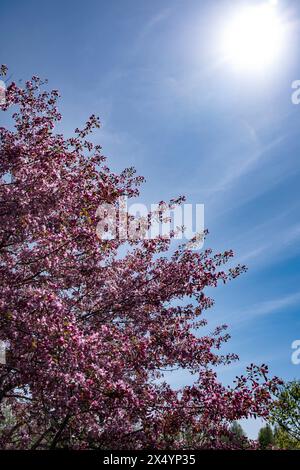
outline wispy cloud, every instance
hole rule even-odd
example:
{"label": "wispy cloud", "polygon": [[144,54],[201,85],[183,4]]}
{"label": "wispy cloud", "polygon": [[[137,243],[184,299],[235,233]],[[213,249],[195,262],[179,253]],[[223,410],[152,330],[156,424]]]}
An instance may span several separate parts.
{"label": "wispy cloud", "polygon": [[231,188],[231,186],[243,176],[247,175],[257,164],[261,164],[267,157],[271,155],[270,151],[277,147],[281,143],[285,140],[285,136],[279,136],[264,146],[260,146],[257,150],[250,155],[242,160],[232,160],[228,166],[228,171],[213,189],[214,193],[218,193],[221,191],[227,190]]}
{"label": "wispy cloud", "polygon": [[290,308],[294,306],[299,305],[300,309],[300,292],[296,292],[288,294],[284,296],[278,297],[271,299],[265,300],[258,303],[254,304],[248,308],[244,309],[241,306],[240,310],[235,312],[227,317],[226,321],[231,325],[231,330],[237,329],[244,325],[244,324],[265,316],[269,316],[273,314],[280,313],[284,315]]}
{"label": "wispy cloud", "polygon": [[285,296],[286,297],[281,297],[265,301],[255,305],[245,312],[243,313],[249,317],[267,315],[283,310],[282,311],[294,305],[300,304],[300,292],[296,292]]}
{"label": "wispy cloud", "polygon": [[169,17],[172,11],[172,8],[166,8],[160,12],[152,17],[146,24],[141,32],[140,37],[140,39],[144,39],[148,34],[150,34],[155,27]]}
{"label": "wispy cloud", "polygon": [[168,18],[172,12],[173,9],[170,7],[164,9],[155,15],[150,18],[143,26],[138,36],[135,47],[131,49],[131,53],[133,56],[137,54],[143,49],[144,43],[148,37],[154,31],[157,26]]}
{"label": "wispy cloud", "polygon": [[254,231],[250,231],[243,239],[238,249],[239,242],[237,240],[234,244],[237,250],[241,254],[235,259],[235,263],[246,264],[251,263],[251,269],[260,269],[262,265],[265,266],[275,262],[294,256],[299,249],[300,229],[300,224],[292,224],[290,220],[286,222],[289,226],[285,227],[285,220],[281,213],[280,216],[276,217],[268,221],[268,223],[259,225]]}

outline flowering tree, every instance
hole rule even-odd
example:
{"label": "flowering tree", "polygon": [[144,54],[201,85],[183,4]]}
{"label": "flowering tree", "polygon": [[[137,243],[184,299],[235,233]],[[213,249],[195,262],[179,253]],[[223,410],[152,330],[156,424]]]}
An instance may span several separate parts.
{"label": "flowering tree", "polygon": [[[214,367],[236,359],[235,355],[222,356],[218,351],[228,337],[223,326],[202,337],[198,330],[207,323],[200,315],[214,303],[204,292],[205,287],[213,287],[239,275],[245,269],[239,266],[226,272],[221,268],[234,254],[230,251],[216,255],[209,250],[200,253],[183,246],[166,256],[171,242],[165,238],[129,240],[127,254],[120,256],[120,248],[126,243],[119,239],[99,240],[96,233],[98,205],[108,203],[117,206],[119,196],[136,197],[142,180],[131,168],[115,175],[106,165],[100,147],[87,140],[87,135],[100,124],[95,116],[91,116],[83,130],[76,129],[74,137],[67,139],[53,130],[61,117],[56,106],[58,91],[47,92],[40,78],[34,77],[21,88],[14,83],[8,85],[2,110],[12,117],[14,127],[0,128],[1,216],[0,237],[0,339],[8,344],[6,364],[0,364],[0,397],[3,411],[10,416],[1,427],[1,448],[91,448],[131,449],[148,448],[209,448],[232,447],[237,440],[230,441],[230,423],[243,417],[267,415],[272,393],[279,380],[267,378],[267,367],[251,365],[244,376],[238,378],[232,387],[224,387],[217,379]],[[164,370],[182,368],[196,375],[194,384],[178,390],[172,389],[163,379]],[[181,203],[180,199],[169,204]]]}

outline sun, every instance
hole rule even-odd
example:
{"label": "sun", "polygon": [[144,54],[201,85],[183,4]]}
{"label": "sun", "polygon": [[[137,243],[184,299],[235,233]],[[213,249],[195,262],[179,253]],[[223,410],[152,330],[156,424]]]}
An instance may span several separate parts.
{"label": "sun", "polygon": [[277,11],[277,4],[276,0],[271,0],[270,2],[258,5],[245,7],[232,16],[223,34],[222,43],[223,53],[227,61],[240,68],[251,70],[261,70],[274,63],[279,56],[283,43],[283,34],[284,30],[282,22]]}

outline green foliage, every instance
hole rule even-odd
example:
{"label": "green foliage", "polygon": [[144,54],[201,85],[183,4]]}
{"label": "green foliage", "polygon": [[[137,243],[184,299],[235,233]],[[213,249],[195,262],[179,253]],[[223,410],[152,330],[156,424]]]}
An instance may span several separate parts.
{"label": "green foliage", "polygon": [[249,447],[249,442],[247,438],[246,434],[241,425],[236,421],[234,421],[230,427],[229,429],[230,435],[228,436],[224,436],[223,440],[226,442],[231,443],[232,447],[236,449],[245,449]]}
{"label": "green foliage", "polygon": [[274,435],[271,427],[268,423],[266,426],[260,429],[258,437],[259,444],[261,449],[266,449],[273,445],[274,443]]}
{"label": "green foliage", "polygon": [[237,439],[242,439],[247,436],[246,435],[242,427],[238,422],[235,422],[231,425],[230,430],[234,435]]}
{"label": "green foliage", "polygon": [[274,432],[274,444],[276,448],[280,449],[291,450],[295,450],[300,449],[300,442],[290,437],[290,435],[284,429],[279,426],[276,426]]}
{"label": "green foliage", "polygon": [[285,441],[288,449],[291,444],[295,449],[300,446],[300,380],[296,380],[286,383],[281,386],[277,395],[277,399],[272,406],[270,417],[270,421],[276,426],[280,447]]}
{"label": "green foliage", "polygon": [[0,411],[0,436],[4,429],[9,428],[15,425],[16,424],[14,415],[11,406],[4,402],[1,404]]}

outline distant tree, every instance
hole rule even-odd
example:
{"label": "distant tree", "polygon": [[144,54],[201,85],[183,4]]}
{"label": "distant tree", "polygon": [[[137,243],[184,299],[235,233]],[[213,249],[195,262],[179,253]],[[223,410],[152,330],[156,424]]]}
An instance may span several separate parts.
{"label": "distant tree", "polygon": [[246,435],[242,427],[239,423],[235,421],[230,427],[230,431],[238,438],[242,438],[246,436]]}
{"label": "distant tree", "polygon": [[7,403],[3,402],[0,407],[0,436],[2,432],[2,431],[6,429],[7,427],[11,427],[15,425],[16,423],[13,413],[12,409]]}
{"label": "distant tree", "polygon": [[274,444],[276,448],[282,449],[293,450],[300,449],[300,442],[290,436],[286,430],[279,426],[276,426],[274,432]]}
{"label": "distant tree", "polygon": [[266,426],[261,428],[259,432],[258,438],[259,444],[261,449],[266,449],[270,446],[274,444],[274,435],[271,427],[268,423]]}
{"label": "distant tree", "polygon": [[235,446],[236,447],[240,447],[242,448],[248,445],[248,441],[245,433],[241,425],[236,421],[234,422],[233,422],[229,429],[231,433],[232,434],[231,439]]}
{"label": "distant tree", "polygon": [[277,393],[278,398],[274,403],[271,410],[271,422],[278,427],[281,431],[286,433],[289,440],[299,446],[300,444],[300,380],[294,380],[281,385]]}

